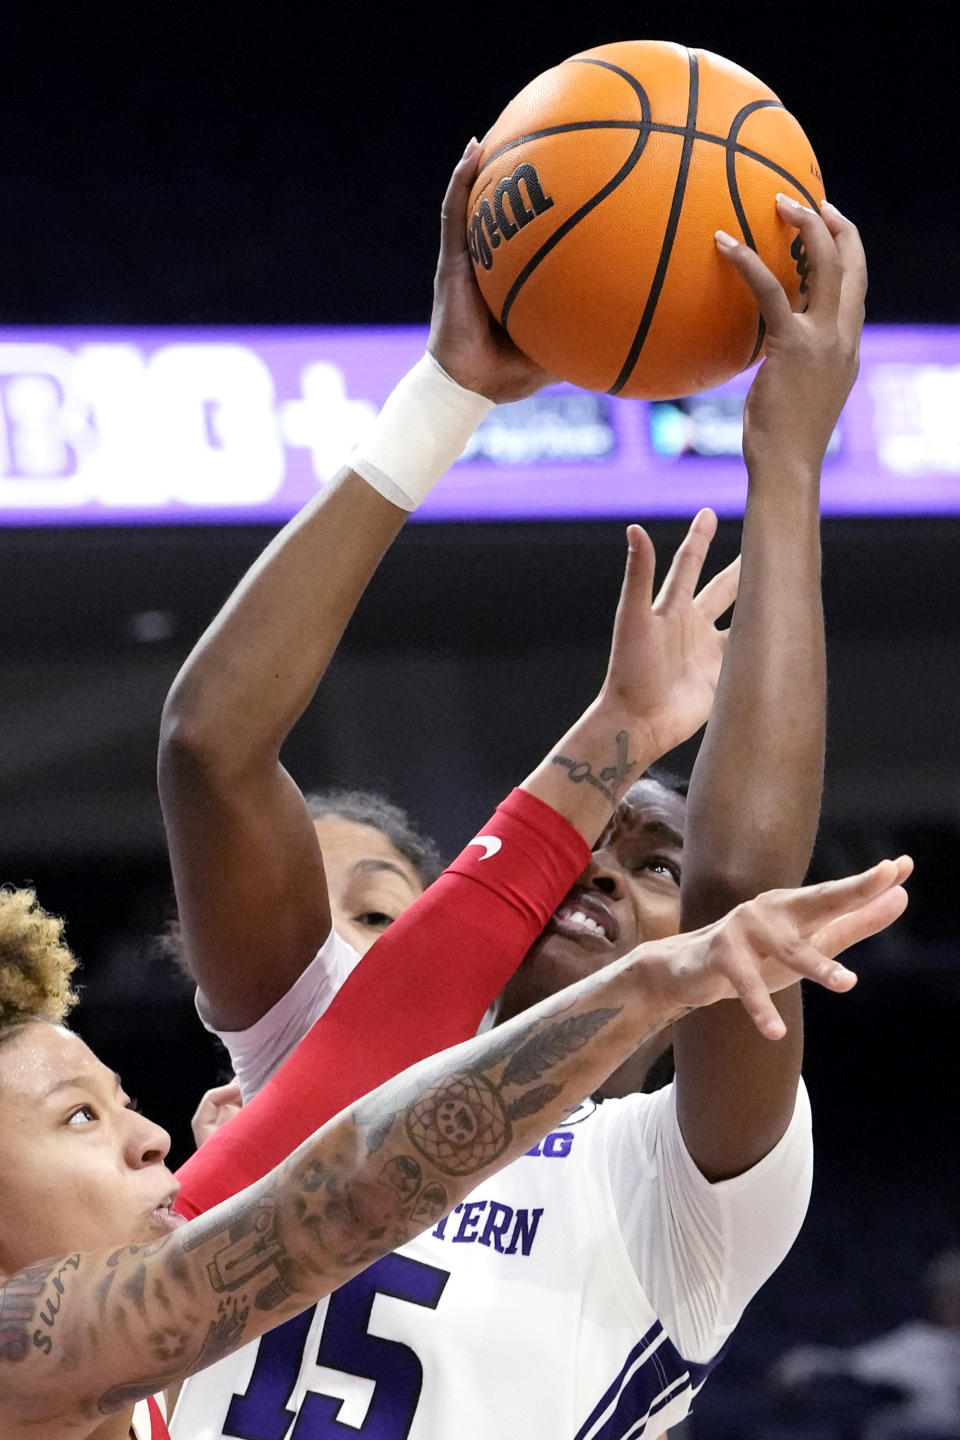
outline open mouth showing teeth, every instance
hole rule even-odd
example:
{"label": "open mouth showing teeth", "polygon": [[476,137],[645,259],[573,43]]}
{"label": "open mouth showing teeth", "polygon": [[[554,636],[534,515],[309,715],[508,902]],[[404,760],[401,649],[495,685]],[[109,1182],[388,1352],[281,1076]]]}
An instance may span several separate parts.
{"label": "open mouth showing teeth", "polygon": [[610,940],[607,932],[603,925],[595,918],[584,910],[573,905],[564,905],[555,913],[554,920],[557,927],[569,933],[577,933],[595,936],[605,940]]}

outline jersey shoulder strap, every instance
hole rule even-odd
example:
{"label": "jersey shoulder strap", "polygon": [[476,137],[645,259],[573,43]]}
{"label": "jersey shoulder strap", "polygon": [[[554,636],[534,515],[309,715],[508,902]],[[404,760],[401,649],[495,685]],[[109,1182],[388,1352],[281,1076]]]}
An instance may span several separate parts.
{"label": "jersey shoulder strap", "polygon": [[162,1402],[153,1396],[146,1401],[150,1419],[150,1440],[171,1440],[165,1417],[165,1406],[162,1407]]}
{"label": "jersey shoulder strap", "polygon": [[150,1397],[137,1404],[134,1413],[131,1433],[135,1440],[171,1440],[165,1417],[165,1406],[161,1399]]}

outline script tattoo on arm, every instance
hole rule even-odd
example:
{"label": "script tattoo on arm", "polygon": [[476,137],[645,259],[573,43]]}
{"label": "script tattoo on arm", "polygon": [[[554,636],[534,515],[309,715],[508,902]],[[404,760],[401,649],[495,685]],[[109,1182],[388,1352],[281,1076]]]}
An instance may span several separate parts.
{"label": "script tattoo on arm", "polygon": [[551,763],[567,769],[569,780],[575,784],[586,783],[596,789],[609,801],[615,804],[618,800],[625,782],[640,771],[639,763],[628,760],[628,735],[626,731],[619,731],[615,738],[616,754],[614,762],[595,773],[590,762],[561,755],[554,756]]}
{"label": "script tattoo on arm", "polygon": [[80,1255],[71,1255],[62,1260],[47,1262],[25,1268],[13,1276],[0,1291],[0,1360],[21,1361],[34,1348],[48,1355],[53,1347],[52,1331],[56,1324],[65,1290],[64,1277],[80,1268]]}

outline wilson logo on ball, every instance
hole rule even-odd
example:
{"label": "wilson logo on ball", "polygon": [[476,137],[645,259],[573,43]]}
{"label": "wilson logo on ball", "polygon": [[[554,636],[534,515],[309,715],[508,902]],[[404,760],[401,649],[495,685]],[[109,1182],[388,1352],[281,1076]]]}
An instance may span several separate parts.
{"label": "wilson logo on ball", "polygon": [[493,251],[499,247],[502,240],[508,241],[537,217],[553,206],[554,200],[546,194],[533,164],[523,163],[497,184],[492,203],[486,198],[480,201],[468,225],[468,247],[474,262],[489,272],[493,264]]}

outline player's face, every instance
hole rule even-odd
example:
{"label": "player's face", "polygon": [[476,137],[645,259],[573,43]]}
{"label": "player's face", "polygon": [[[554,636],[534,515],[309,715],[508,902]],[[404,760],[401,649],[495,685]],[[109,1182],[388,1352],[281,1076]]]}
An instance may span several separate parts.
{"label": "player's face", "polygon": [[361,954],[365,953],[379,936],[422,892],[423,887],[413,867],[381,831],[374,827],[327,815],[315,823],[324,863],[334,928]]}
{"label": "player's face", "polygon": [[166,1132],[133,1110],[116,1077],[76,1035],[51,1024],[36,1021],[0,1045],[0,1270],[6,1275],[43,1258],[107,1246],[149,1242],[165,1235],[178,1224],[169,1207],[179,1187],[164,1163],[171,1142]]}
{"label": "player's face", "polygon": [[652,780],[642,780],[631,788],[594,851],[591,860],[504,991],[498,1014],[504,1020],[592,973],[644,942],[678,933],[680,918],[680,885],[685,799]]}

